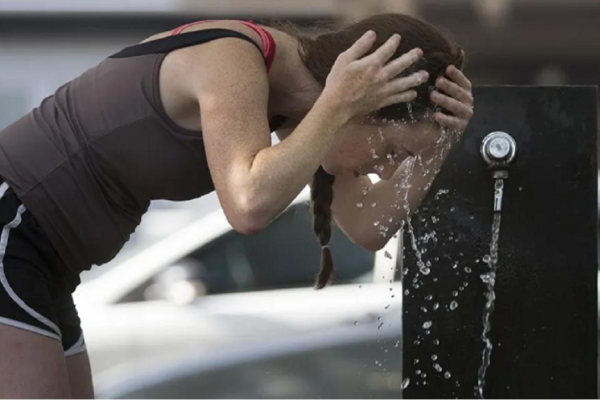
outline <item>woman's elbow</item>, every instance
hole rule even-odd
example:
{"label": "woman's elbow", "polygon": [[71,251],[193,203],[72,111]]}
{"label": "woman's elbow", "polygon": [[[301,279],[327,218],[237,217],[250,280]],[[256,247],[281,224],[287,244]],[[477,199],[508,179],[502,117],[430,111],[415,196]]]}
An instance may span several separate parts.
{"label": "woman's elbow", "polygon": [[259,216],[255,206],[254,208],[249,202],[240,202],[234,206],[227,209],[224,206],[224,210],[227,220],[234,230],[245,235],[254,235],[262,231],[266,226]]}

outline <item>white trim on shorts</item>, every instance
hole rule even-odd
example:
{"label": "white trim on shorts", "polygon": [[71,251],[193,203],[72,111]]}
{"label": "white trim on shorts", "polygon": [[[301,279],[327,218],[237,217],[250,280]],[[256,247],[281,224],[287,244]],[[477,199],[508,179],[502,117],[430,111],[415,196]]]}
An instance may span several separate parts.
{"label": "white trim on shorts", "polygon": [[70,348],[66,350],[64,354],[66,358],[67,357],[72,356],[83,352],[86,351],[86,346],[84,341],[83,332],[84,331],[82,331],[80,336],[76,343],[73,344]]}
{"label": "white trim on shorts", "polygon": [[39,334],[55,339],[60,342],[62,342],[60,337],[57,335],[41,328],[12,319],[0,317],[0,324],[3,324],[30,331]]}
{"label": "white trim on shorts", "polygon": [[[17,214],[13,221],[3,227],[0,239],[0,282],[8,294],[17,305],[30,315],[51,329],[58,339],[61,340],[61,332],[57,325],[27,305],[14,291],[10,285],[5,274],[4,258],[11,228],[16,228],[22,221],[21,216],[26,210],[25,206],[21,205],[17,210]],[[34,332],[41,333],[42,329],[28,324],[5,318],[1,318],[0,322],[6,322],[7,324],[29,330]],[[5,181],[0,187],[0,200],[4,195],[9,187]],[[46,336],[53,337],[51,332],[46,332]]]}

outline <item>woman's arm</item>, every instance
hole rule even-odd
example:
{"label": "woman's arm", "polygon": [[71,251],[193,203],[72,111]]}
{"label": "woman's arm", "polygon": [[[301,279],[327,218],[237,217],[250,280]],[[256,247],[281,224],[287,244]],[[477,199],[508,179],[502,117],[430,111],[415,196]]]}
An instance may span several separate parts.
{"label": "woman's arm", "polygon": [[[411,100],[417,93],[405,90],[415,85],[416,77],[393,79],[405,68],[402,63],[386,63],[394,54],[399,44],[399,37],[393,37],[373,53],[363,57],[373,45],[375,37],[366,34],[349,49],[339,56],[328,76],[325,88],[316,103],[287,140],[271,148],[269,125],[266,117],[269,92],[269,83],[261,56],[252,45],[240,40],[226,39],[206,44],[202,48],[188,50],[202,52],[186,62],[189,67],[186,74],[193,77],[190,83],[190,90],[199,103],[207,160],[219,200],[230,223],[238,231],[250,234],[260,231],[282,212],[309,182],[333,143],[335,135],[346,122],[358,115],[365,115],[388,105]],[[203,63],[198,60],[211,60]]]}

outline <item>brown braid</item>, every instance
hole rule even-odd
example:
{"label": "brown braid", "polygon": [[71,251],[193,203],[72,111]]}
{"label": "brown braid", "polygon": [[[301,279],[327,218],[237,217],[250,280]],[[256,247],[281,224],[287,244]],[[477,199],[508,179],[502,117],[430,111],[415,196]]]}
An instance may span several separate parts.
{"label": "brown braid", "polygon": [[[335,176],[329,174],[320,166],[313,178],[313,182],[311,190],[311,205],[313,216],[313,229],[319,240],[321,246],[329,245],[331,237],[331,225],[332,219],[331,206],[333,199],[333,185],[335,180]],[[316,280],[315,285],[315,289],[321,289],[331,282],[333,276],[334,266],[332,256],[329,247],[324,247],[321,251],[321,268]]]}

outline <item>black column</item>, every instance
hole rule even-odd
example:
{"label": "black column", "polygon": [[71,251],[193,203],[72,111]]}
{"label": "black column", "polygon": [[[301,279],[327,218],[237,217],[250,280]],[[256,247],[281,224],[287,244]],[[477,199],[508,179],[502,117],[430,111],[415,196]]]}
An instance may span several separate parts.
{"label": "black column", "polygon": [[[597,87],[502,87],[476,87],[476,114],[462,141],[453,150],[420,209],[412,218],[418,248],[423,254],[423,262],[431,262],[430,275],[419,274],[416,253],[412,250],[411,235],[405,232],[403,327],[403,372],[410,382],[403,392],[404,398],[474,398],[484,345],[482,340],[485,285],[479,277],[490,269],[482,260],[489,251],[493,213],[494,182],[480,154],[481,140],[492,131],[506,131],[516,140],[518,154],[510,169],[510,177],[505,182],[496,285],[496,299],[490,336],[493,348],[484,391],[485,398],[595,398],[597,391],[597,180],[596,148],[597,126]],[[417,375],[417,370],[427,375],[425,379]]]}

